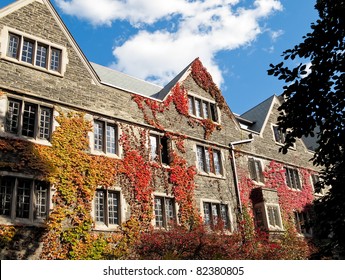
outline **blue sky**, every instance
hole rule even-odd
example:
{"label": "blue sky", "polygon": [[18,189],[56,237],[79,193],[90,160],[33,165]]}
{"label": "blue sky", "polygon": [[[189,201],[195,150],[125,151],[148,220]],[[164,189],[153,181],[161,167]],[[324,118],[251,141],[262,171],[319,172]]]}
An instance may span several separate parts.
{"label": "blue sky", "polygon": [[[302,36],[311,31],[310,24],[317,20],[317,13],[314,7],[316,0],[163,0],[52,0],[53,4],[86,56],[91,61],[158,84],[164,85],[195,58],[199,57],[221,89],[232,111],[240,114],[274,94],[282,93],[282,82],[266,74],[270,63],[278,63],[282,61],[281,53],[302,41]],[[0,0],[0,9],[14,0]]]}

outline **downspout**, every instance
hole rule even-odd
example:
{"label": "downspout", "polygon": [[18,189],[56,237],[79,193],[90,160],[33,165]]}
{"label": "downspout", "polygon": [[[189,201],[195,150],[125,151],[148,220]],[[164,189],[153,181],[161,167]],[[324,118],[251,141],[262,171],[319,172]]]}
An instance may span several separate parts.
{"label": "downspout", "polygon": [[234,148],[235,145],[250,143],[255,139],[252,138],[247,139],[238,141],[232,142],[229,144],[231,152],[231,160],[233,168],[234,176],[234,181],[236,193],[238,201],[238,208],[241,215],[242,215],[243,212],[241,199],[240,197],[240,193],[239,186],[237,169],[235,157]]}

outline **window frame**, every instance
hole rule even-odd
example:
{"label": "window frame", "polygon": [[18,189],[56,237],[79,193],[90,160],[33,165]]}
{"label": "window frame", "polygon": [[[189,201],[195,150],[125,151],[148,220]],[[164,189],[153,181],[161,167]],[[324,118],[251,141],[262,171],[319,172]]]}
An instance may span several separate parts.
{"label": "window frame", "polygon": [[286,183],[289,188],[292,189],[296,190],[301,191],[303,187],[302,184],[298,169],[286,166],[284,167],[285,173]]}
{"label": "window frame", "polygon": [[251,157],[249,157],[248,160],[248,166],[249,172],[251,179],[260,184],[264,184],[265,182],[263,171],[262,161],[259,159]]}
{"label": "window frame", "polygon": [[[153,204],[154,218],[153,222],[155,228],[162,228],[169,229],[171,224],[173,223],[177,223],[177,211],[176,202],[175,198],[171,196],[159,195],[154,195],[153,200]],[[165,204],[169,201],[170,201],[173,208],[172,211],[172,218],[168,215],[167,210],[167,204]],[[158,210],[161,211],[161,216],[162,218],[161,225],[158,224],[160,221],[157,220],[157,214],[156,214]],[[160,200],[160,209],[156,209],[156,204],[157,206],[156,200]]]}
{"label": "window frame", "polygon": [[[230,208],[229,203],[223,203],[216,201],[203,200],[202,203],[202,209],[203,221],[205,225],[206,226],[213,230],[214,229],[218,226],[218,221],[220,221],[221,220],[223,224],[223,228],[230,231],[232,230],[231,221]],[[223,210],[222,211],[222,207],[225,207],[225,218],[222,214]],[[215,216],[213,212],[215,208],[217,215]],[[206,209],[209,212],[205,212]],[[215,221],[215,217],[216,217],[217,221]]]}
{"label": "window frame", "polygon": [[278,126],[273,124],[272,126],[273,134],[275,142],[281,145],[283,145],[285,142],[285,138],[286,134],[281,131],[282,130],[278,128]]}
{"label": "window frame", "polygon": [[[196,144],[196,160],[197,164],[196,165],[198,169],[201,174],[206,174],[214,176],[224,176],[224,167],[223,163],[222,152],[220,149],[216,149],[212,147],[208,147],[201,145]],[[218,162],[216,165],[215,161],[215,154],[217,154]]]}
{"label": "window frame", "polygon": [[[122,200],[121,191],[116,189],[98,188],[95,191],[93,203],[93,219],[95,224],[95,228],[97,229],[104,230],[112,230],[118,228],[121,224],[123,219],[122,214]],[[110,218],[110,213],[109,209],[112,205],[109,204],[109,194],[115,194],[116,196],[117,203],[116,208],[116,215],[117,223],[110,223],[108,219],[115,218],[115,216]],[[100,207],[97,206],[98,201],[97,198],[97,193],[103,193],[104,202],[103,207],[103,221],[98,221],[97,219],[98,211],[101,211]]]}
{"label": "window frame", "polygon": [[[170,152],[172,148],[171,146],[171,142],[167,136],[161,135],[153,133],[149,133],[149,146],[150,154],[149,152],[150,157],[150,161],[158,162],[159,163],[163,165],[170,165]],[[156,142],[155,151],[152,149],[154,148],[152,140],[154,137]],[[153,157],[153,156],[153,151],[155,155],[155,157]]]}
{"label": "window frame", "polygon": [[[50,142],[52,135],[53,131],[54,117],[54,111],[53,107],[30,100],[26,99],[20,99],[16,97],[9,96],[7,99],[7,107],[5,115],[4,131],[9,134],[31,139]],[[18,105],[15,121],[13,117],[14,113],[9,111],[12,111],[10,106],[11,102]],[[47,122],[45,112],[50,111],[49,121]],[[13,121],[17,123],[15,128],[12,127]],[[35,112],[32,112],[31,108],[35,108]],[[32,106],[28,110],[26,106]],[[30,130],[30,126],[34,126]],[[30,123],[26,123],[27,120]]]}
{"label": "window frame", "polygon": [[[50,205],[51,188],[48,182],[41,181],[36,179],[9,174],[0,174],[0,198],[1,208],[3,204],[3,192],[4,188],[10,189],[10,193],[6,193],[5,204],[8,203],[8,214],[3,213],[4,209],[0,209],[0,221],[11,224],[21,223],[28,224],[41,224],[46,221],[49,215]],[[22,208],[17,208],[23,203],[28,204],[28,208],[26,210]],[[5,186],[3,182],[9,179],[10,185]],[[44,212],[37,209],[39,207],[43,207],[46,211]],[[18,211],[26,211],[27,215],[23,213],[19,215]],[[20,189],[24,189],[21,195],[20,193]],[[41,191],[37,188],[44,187]],[[42,192],[46,194],[41,197]],[[20,199],[24,199],[21,204]],[[38,213],[46,213],[42,215]],[[24,198],[28,198],[28,200]]]}
{"label": "window frame", "polygon": [[[92,140],[92,152],[95,154],[105,155],[114,157],[118,157],[120,155],[119,151],[120,147],[119,142],[119,127],[117,123],[112,121],[95,118],[94,117],[93,123]],[[108,127],[112,127],[114,130],[114,137],[110,137],[114,140],[114,145],[115,153],[112,153],[112,152],[108,150],[108,146],[109,142],[108,137],[107,131],[108,133]],[[96,130],[95,132],[96,127],[96,123],[101,124],[102,130],[101,139],[99,139],[103,142],[100,144],[96,144]],[[96,148],[96,145],[98,145],[102,147],[100,148]],[[110,147],[112,148],[112,144]]]}
{"label": "window frame", "polygon": [[[254,206],[254,215],[255,223],[256,227],[263,229],[263,228],[270,231],[282,231],[284,230],[282,220],[281,212],[279,204],[275,203],[269,203],[261,202],[263,203],[259,203]],[[275,210],[275,214],[274,212],[272,216],[270,212],[271,208]],[[260,210],[261,218],[258,217],[258,210]],[[274,221],[272,222],[272,217]]]}
{"label": "window frame", "polygon": [[[68,61],[67,55],[67,51],[66,47],[54,43],[38,37],[23,32],[10,27],[5,26],[1,31],[0,41],[0,50],[1,58],[6,60],[33,68],[42,71],[59,76],[64,76],[66,69],[66,65]],[[24,42],[32,42],[32,51],[31,58],[29,62],[23,59],[23,55],[25,51],[23,50]],[[37,59],[40,55],[38,54],[39,50],[39,46],[46,46],[46,52],[45,65],[41,65],[41,63],[37,63]],[[17,40],[16,47],[16,52],[14,56],[13,45],[11,49],[11,37],[16,37],[18,41]],[[56,60],[54,55],[56,54],[57,49],[59,54],[58,61],[58,68],[55,64]]]}
{"label": "window frame", "polygon": [[307,236],[312,236],[313,233],[312,226],[310,226],[311,218],[310,219],[310,214],[306,211],[295,211],[297,210],[293,211],[293,218],[296,230],[299,234]]}
{"label": "window frame", "polygon": [[[209,119],[215,123],[220,123],[220,118],[219,113],[216,102],[208,100],[192,94],[188,94],[188,111],[190,116],[201,119]],[[198,110],[197,112],[197,108],[196,104],[199,104]],[[205,104],[206,106],[206,111],[205,108]]]}

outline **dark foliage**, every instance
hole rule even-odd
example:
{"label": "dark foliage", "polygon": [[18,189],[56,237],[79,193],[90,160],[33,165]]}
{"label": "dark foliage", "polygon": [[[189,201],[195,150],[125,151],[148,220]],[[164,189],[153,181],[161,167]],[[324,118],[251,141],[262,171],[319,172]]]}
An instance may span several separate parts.
{"label": "dark foliage", "polygon": [[286,100],[280,108],[280,116],[277,123],[286,135],[286,143],[282,150],[285,154],[297,139],[303,136],[316,137],[317,141],[317,146],[313,160],[315,164],[323,167],[322,175],[325,185],[331,186],[330,191],[316,206],[322,237],[326,237],[332,242],[326,242],[328,250],[345,255],[345,190],[343,185],[345,164],[344,160],[345,132],[345,66],[344,62],[345,56],[345,43],[344,39],[345,31],[345,0],[317,0],[315,7],[319,14],[319,19],[311,25],[312,32],[303,37],[304,41],[293,48],[287,50],[283,53],[284,59],[293,61],[297,58],[305,59],[311,61],[311,66],[308,70],[304,62],[292,69],[285,66],[283,61],[276,65],[271,65],[267,73],[285,81],[283,96]]}

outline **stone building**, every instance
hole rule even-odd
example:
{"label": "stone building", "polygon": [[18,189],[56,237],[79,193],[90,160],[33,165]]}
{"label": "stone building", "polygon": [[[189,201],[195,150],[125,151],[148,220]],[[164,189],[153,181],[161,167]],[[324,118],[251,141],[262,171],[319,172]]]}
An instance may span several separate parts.
{"label": "stone building", "polygon": [[[54,209],[53,199],[57,189],[49,179],[44,168],[38,168],[48,159],[37,156],[36,147],[52,147],[51,139],[60,125],[55,117],[72,112],[83,112],[83,118],[93,125],[87,136],[89,146],[85,153],[96,158],[109,158],[121,163],[129,153],[124,141],[130,136],[140,140],[140,158],[150,170],[150,197],[153,215],[150,223],[157,228],[168,227],[170,221],[182,222],[185,216],[187,204],[198,212],[205,223],[212,227],[220,220],[230,233],[235,231],[244,206],[251,208],[257,224],[271,231],[283,231],[281,202],[284,197],[272,184],[270,168],[272,162],[278,164],[285,173],[286,185],[295,197],[304,196],[298,205],[283,205],[292,211],[299,233],[312,234],[311,228],[306,226],[308,217],[305,207],[313,198],[313,193],[304,194],[302,190],[316,182],[317,172],[309,160],[313,155],[302,141],[297,141],[295,146],[286,156],[278,152],[283,136],[275,126],[280,100],[275,95],[239,117],[233,113],[200,61],[196,59],[163,88],[94,63],[89,62],[51,4],[48,0],[20,0],[0,10],[0,224],[6,226],[11,225],[26,229],[18,236],[17,248],[9,248],[1,257],[26,246],[21,240],[29,238],[28,232],[34,228],[44,228],[49,215]],[[130,219],[135,209],[130,203],[138,203],[128,192],[128,188],[136,179],[125,169],[126,179],[107,187],[98,184],[93,192],[90,212],[93,222],[92,231],[115,232],[120,224]],[[40,249],[40,244],[25,242],[31,244],[20,257],[28,258]],[[183,186],[189,190],[178,188],[183,184],[171,176],[181,174],[189,178]],[[177,173],[177,166],[184,168],[184,172]],[[248,179],[251,183],[249,193],[246,188]]]}

